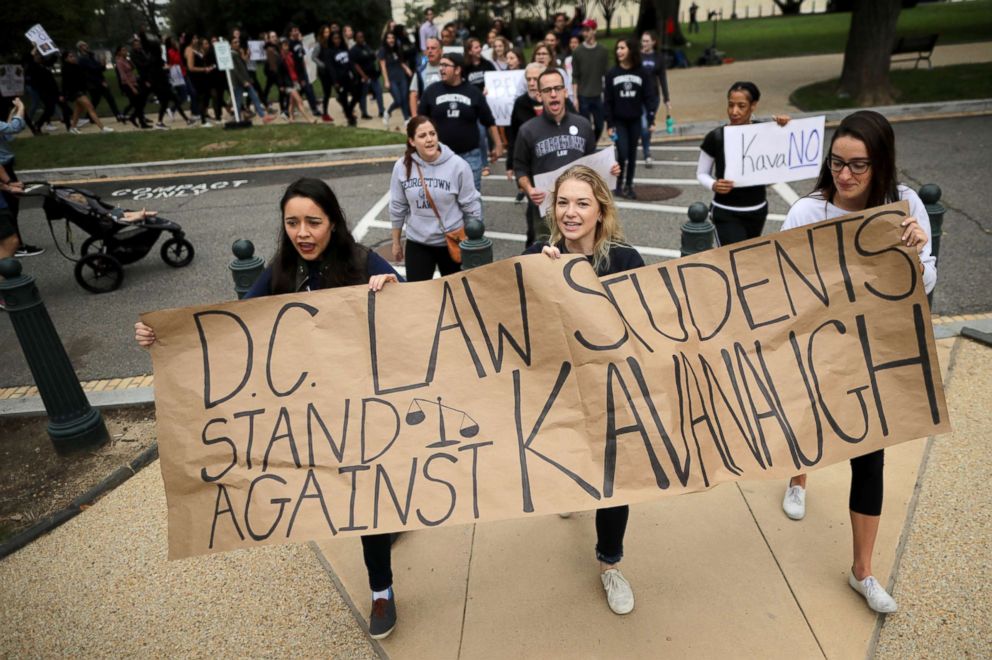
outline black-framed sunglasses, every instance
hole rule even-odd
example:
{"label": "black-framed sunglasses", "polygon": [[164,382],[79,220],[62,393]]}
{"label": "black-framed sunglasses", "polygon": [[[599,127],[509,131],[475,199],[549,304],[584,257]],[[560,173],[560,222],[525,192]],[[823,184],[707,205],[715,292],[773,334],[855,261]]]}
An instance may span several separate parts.
{"label": "black-framed sunglasses", "polygon": [[831,171],[838,174],[846,167],[855,175],[860,175],[865,173],[871,168],[871,161],[867,159],[855,159],[850,161],[846,161],[831,154],[828,159],[828,166]]}

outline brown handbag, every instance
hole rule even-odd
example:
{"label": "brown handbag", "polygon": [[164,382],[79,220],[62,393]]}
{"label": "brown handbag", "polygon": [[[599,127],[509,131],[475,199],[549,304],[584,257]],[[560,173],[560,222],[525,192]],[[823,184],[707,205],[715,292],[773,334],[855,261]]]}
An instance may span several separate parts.
{"label": "brown handbag", "polygon": [[460,243],[467,238],[464,225],[453,231],[447,231],[444,226],[439,213],[424,179],[420,165],[417,163],[417,169],[421,181],[421,185],[427,200],[434,213],[445,236],[449,255],[455,263],[461,264],[462,262]]}

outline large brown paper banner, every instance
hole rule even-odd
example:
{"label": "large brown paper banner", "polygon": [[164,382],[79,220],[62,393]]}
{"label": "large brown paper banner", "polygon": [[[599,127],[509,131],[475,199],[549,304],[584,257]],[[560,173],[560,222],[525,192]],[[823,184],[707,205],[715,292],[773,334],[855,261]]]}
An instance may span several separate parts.
{"label": "large brown paper banner", "polygon": [[145,314],[158,338],[153,350],[161,463],[168,497],[170,559],[246,547],[600,508],[705,489],[726,481],[790,476],[904,441],[950,430],[917,256],[899,243],[906,204],[897,204],[599,279],[585,259],[574,255],[555,262],[541,255],[516,258],[430,282],[387,285],[378,295],[361,286]]}

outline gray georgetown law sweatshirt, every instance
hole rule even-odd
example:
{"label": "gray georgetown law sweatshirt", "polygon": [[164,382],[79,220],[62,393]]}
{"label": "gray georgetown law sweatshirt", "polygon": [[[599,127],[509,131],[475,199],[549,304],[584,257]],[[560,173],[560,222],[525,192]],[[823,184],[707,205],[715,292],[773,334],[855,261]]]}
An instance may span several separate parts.
{"label": "gray georgetown law sweatshirt", "polygon": [[446,240],[440,224],[429,204],[423,190],[417,164],[421,167],[424,179],[440,215],[445,231],[453,231],[464,225],[464,216],[481,217],[481,197],[474,185],[473,174],[469,164],[442,143],[441,154],[433,163],[424,162],[415,151],[412,156],[413,162],[408,178],[403,157],[395,163],[391,179],[389,214],[393,229],[401,229],[405,224],[407,239],[426,245],[444,245]]}

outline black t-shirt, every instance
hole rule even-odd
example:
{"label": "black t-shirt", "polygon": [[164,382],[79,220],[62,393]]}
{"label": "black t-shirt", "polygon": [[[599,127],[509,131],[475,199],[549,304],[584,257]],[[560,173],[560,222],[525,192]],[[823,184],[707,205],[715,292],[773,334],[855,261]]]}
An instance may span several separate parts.
{"label": "black t-shirt", "polygon": [[479,147],[479,133],[477,127],[477,122],[486,127],[494,126],[495,120],[481,90],[464,80],[457,86],[450,86],[442,82],[428,86],[421,97],[418,107],[418,114],[429,116],[437,128],[439,139],[457,154],[463,154]]}
{"label": "black t-shirt", "polygon": [[484,73],[487,71],[495,71],[496,69],[492,62],[483,57],[480,57],[480,62],[474,65],[466,64],[463,68],[463,78],[480,89],[484,91],[485,84]]}
{"label": "black t-shirt", "polygon": [[[645,266],[645,262],[637,250],[627,244],[614,244],[610,246],[608,264],[601,263],[596,275],[601,277]],[[524,254],[540,254],[546,243],[537,242],[526,248]],[[569,254],[563,240],[556,245],[562,254]],[[587,258],[592,265],[593,258],[590,254]]]}
{"label": "black t-shirt", "polygon": [[357,65],[366,76],[373,80],[377,79],[380,75],[379,68],[376,61],[375,53],[368,44],[360,45],[356,45],[351,48],[349,54],[350,60],[352,65]]}
{"label": "black t-shirt", "polygon": [[[714,193],[713,201],[723,206],[744,208],[756,206],[766,203],[766,186],[735,187],[728,194]],[[711,131],[705,136],[701,146],[702,151],[715,160],[715,178],[720,179],[724,178],[725,166],[723,125]]]}

